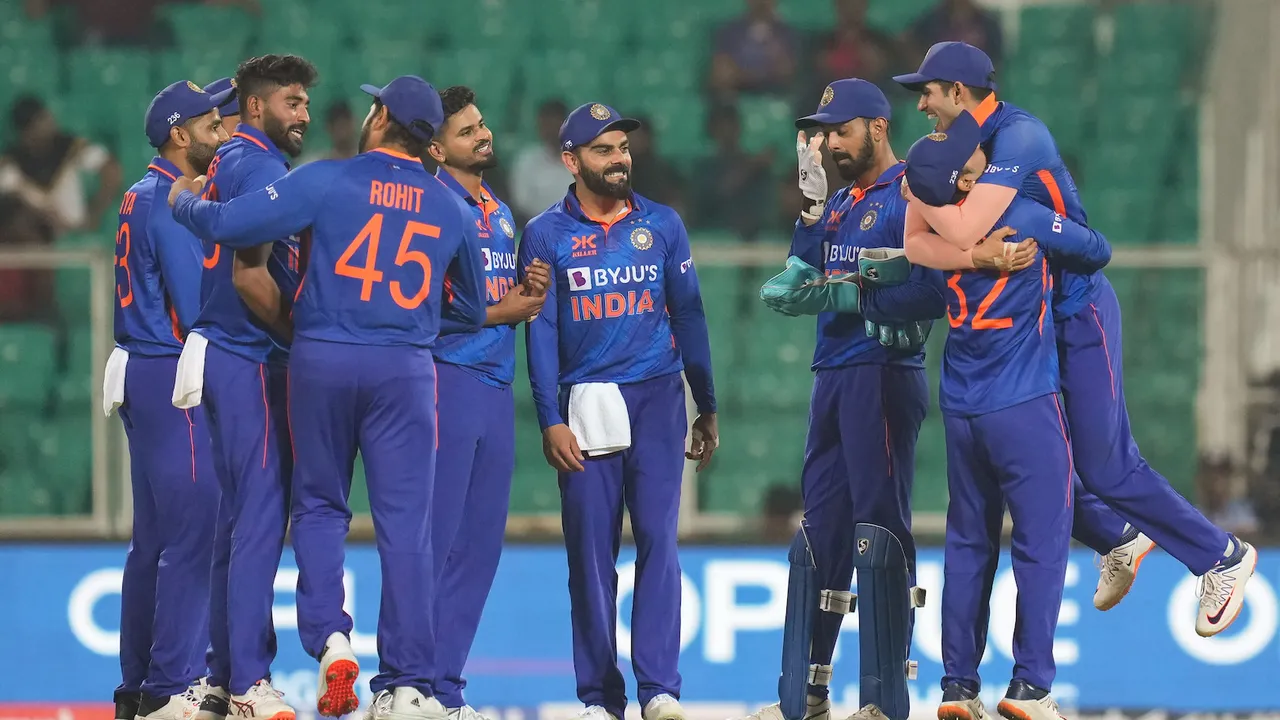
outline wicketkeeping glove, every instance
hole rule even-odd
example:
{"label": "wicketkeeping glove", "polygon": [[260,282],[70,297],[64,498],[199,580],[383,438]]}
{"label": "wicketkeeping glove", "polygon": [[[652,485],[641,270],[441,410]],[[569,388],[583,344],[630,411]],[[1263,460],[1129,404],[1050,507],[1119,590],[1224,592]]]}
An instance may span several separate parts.
{"label": "wicketkeeping glove", "polygon": [[866,333],[868,337],[877,338],[882,346],[904,351],[917,352],[924,347],[930,334],[932,326],[932,321],[922,321],[888,324],[877,324],[868,320],[865,324]]}
{"label": "wicketkeeping glove", "polygon": [[763,284],[760,293],[761,299],[772,309],[785,315],[815,315],[822,312],[858,312],[860,305],[859,289],[852,274],[828,278],[823,273],[797,257],[792,256],[787,259],[786,269]]}
{"label": "wicketkeeping glove", "polygon": [[825,136],[820,133],[816,134],[808,143],[803,140],[803,131],[797,135],[798,175],[798,185],[804,196],[816,203],[824,204],[828,195],[828,186],[820,150]]}
{"label": "wicketkeeping glove", "polygon": [[858,259],[859,273],[865,281],[869,282],[876,286],[887,286],[900,285],[908,279],[912,266],[906,257],[905,250],[892,248],[864,248],[859,252]]}

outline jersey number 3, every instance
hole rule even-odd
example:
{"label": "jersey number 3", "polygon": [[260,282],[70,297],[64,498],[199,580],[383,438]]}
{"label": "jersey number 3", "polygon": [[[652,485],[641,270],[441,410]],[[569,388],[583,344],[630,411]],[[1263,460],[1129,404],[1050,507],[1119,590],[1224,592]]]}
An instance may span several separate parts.
{"label": "jersey number 3", "polygon": [[[1011,328],[1013,324],[1012,318],[990,318],[985,315],[1004,290],[1008,282],[1009,272],[1001,272],[998,279],[979,305],[977,312],[972,316],[971,328],[975,330],[990,330]],[[968,318],[968,303],[966,294],[960,284],[961,272],[957,271],[952,273],[947,282],[947,286],[956,293],[958,301],[958,315],[952,315],[948,310],[948,320],[951,328],[961,328]]]}
{"label": "jersey number 3", "polygon": [[[334,270],[336,275],[353,278],[361,281],[360,300],[370,302],[374,284],[382,282],[383,272],[377,269],[377,256],[381,238],[384,215],[376,212],[364,226],[336,262]],[[417,222],[409,221],[401,236],[394,264],[400,266],[411,263],[421,266],[423,273],[423,283],[412,296],[406,296],[399,281],[391,281],[388,286],[391,296],[398,306],[411,311],[418,308],[429,295],[432,272],[430,259],[424,252],[409,249],[413,238],[420,235],[432,238],[440,238],[440,227]],[[368,248],[363,267],[352,265],[351,260],[361,247],[367,244]]]}

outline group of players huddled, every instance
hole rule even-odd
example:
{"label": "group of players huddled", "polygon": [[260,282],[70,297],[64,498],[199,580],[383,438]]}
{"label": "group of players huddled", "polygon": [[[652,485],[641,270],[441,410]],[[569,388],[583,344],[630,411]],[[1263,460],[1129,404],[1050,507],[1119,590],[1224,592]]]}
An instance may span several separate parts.
{"label": "group of players huddled", "polygon": [[[487,720],[463,700],[464,668],[501,555],[514,462],[515,327],[525,324],[529,373],[547,461],[558,473],[569,578],[575,676],[584,720],[621,720],[628,701],[617,650],[617,561],[625,506],[637,549],[630,650],[643,720],[681,720],[679,502],[685,459],[705,469],[719,443],[709,340],[689,239],[678,214],[631,191],[628,133],[640,125],[601,102],[578,106],[559,129],[563,163],[575,179],[562,199],[526,224],[517,248],[513,215],[482,179],[498,160],[475,93],[408,75],[361,88],[371,96],[356,157],[289,168],[304,146],[315,67],[297,55],[263,55],[206,87],[181,79],[158,93],[145,113],[145,133],[158,155],[122,199],[116,243],[115,347],[105,371],[104,411],[121,415],[131,451],[134,522],[123,587],[117,720],[292,720],[296,712],[271,684],[273,587],[288,527],[298,568],[297,622],[304,649],[319,662],[316,711],[334,717],[356,711],[359,666],[344,605],[343,558],[356,453],[364,463],[383,578],[369,720]],[[829,720],[831,661],[844,613],[859,613],[861,717],[907,720],[912,610],[920,605],[910,507],[915,444],[929,402],[922,349],[934,319],[949,323],[941,382],[949,489],[943,605],[943,720],[983,720],[979,675],[1006,506],[1012,517],[1012,564],[1018,588],[1014,675],[998,712],[1011,720],[1054,720],[1052,649],[1071,536],[1105,556],[1094,605],[1107,611],[1128,593],[1143,557],[1158,544],[1203,579],[1197,633],[1211,637],[1235,620],[1258,557],[1255,548],[1213,526],[1142,459],[1130,433],[1122,386],[1120,312],[1102,269],[1111,257],[1106,239],[1091,228],[1045,124],[996,98],[993,64],[977,47],[951,42],[934,45],[916,73],[897,77],[938,125],[900,160],[890,145],[891,109],[881,89],[858,78],[831,83],[813,114],[797,120],[798,184],[806,199],[784,270],[761,289],[762,301],[782,314],[818,316],[814,390],[802,478],[805,517],[794,541],[778,703],[753,715],[761,720]],[[846,186],[830,194],[821,151],[825,143]],[[687,447],[686,380],[698,411]]]}

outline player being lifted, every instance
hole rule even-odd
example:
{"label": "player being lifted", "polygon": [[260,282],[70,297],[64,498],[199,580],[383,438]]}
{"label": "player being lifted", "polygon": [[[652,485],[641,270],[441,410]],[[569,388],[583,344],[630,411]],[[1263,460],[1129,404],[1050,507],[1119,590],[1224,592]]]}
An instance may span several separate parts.
{"label": "player being lifted", "polygon": [[190,81],[178,81],[159,92],[146,111],[145,128],[149,142],[158,152],[141,180],[128,189],[121,204],[116,249],[115,343],[105,374],[104,397],[108,416],[117,406],[129,442],[133,509],[133,530],[121,590],[121,684],[116,692],[116,720],[188,720],[197,708],[207,687],[195,680],[204,673],[208,633],[210,566],[216,516],[209,511],[220,498],[202,408],[179,410],[170,401],[183,341],[199,310],[202,249],[200,241],[173,220],[166,203],[170,185],[178,178],[205,174],[217,148],[227,140],[217,108],[229,93],[209,94]]}
{"label": "player being lifted", "polygon": [[[954,271],[946,280],[948,331],[939,394],[946,435],[949,496],[942,599],[943,701],[937,716],[942,720],[978,720],[986,715],[977,695],[980,685],[978,670],[986,643],[991,589],[1000,556],[999,544],[1006,503],[1013,521],[1011,557],[1017,588],[1013,678],[998,710],[1008,720],[1060,720],[1050,692],[1055,673],[1053,643],[1062,597],[1071,534],[1074,474],[1067,425],[1057,397],[1058,375],[1047,253],[1078,272],[1095,272],[1110,260],[1110,247],[1101,235],[1046,210],[1030,199],[1018,197],[996,224],[1017,229],[1016,241],[1034,238],[1039,247],[1030,267],[1016,272]],[[917,201],[934,207],[955,203],[970,191],[987,166],[977,121],[964,111],[943,131],[919,139],[908,153],[906,179]]]}
{"label": "player being lifted", "polygon": [[[305,275],[293,311],[295,341],[291,353],[289,407],[297,459],[294,478],[292,537],[299,570],[297,605],[300,637],[307,652],[321,662],[317,706],[320,714],[338,717],[355,710],[357,666],[349,641],[353,619],[343,611],[343,557],[351,513],[347,502],[357,450],[363,455],[383,579],[378,628],[379,674],[371,681],[373,717],[389,720],[448,717],[434,695],[436,648],[433,605],[436,595],[431,543],[432,504],[436,447],[436,377],[430,349],[441,329],[473,333],[484,322],[483,274],[473,217],[459,197],[427,173],[419,159],[444,117],[438,92],[419,77],[401,76],[383,87],[361,86],[376,98],[361,130],[361,154],[349,160],[313,162],[258,191],[226,203],[200,201],[177,183],[171,194],[174,216],[196,233],[234,249],[304,230]],[[451,289],[447,313],[442,316],[446,275]]]}
{"label": "player being lifted", "polygon": [[[676,212],[631,192],[631,160],[626,133],[639,126],[602,103],[588,103],[569,113],[558,134],[564,163],[575,179],[564,199],[527,223],[518,252],[521,267],[541,258],[549,264],[552,278],[543,312],[527,326],[529,374],[548,462],[559,471],[563,528],[568,558],[575,673],[584,719],[623,719],[627,700],[616,648],[617,562],[624,500],[631,516],[637,552],[631,650],[643,720],[684,719],[679,703],[680,571],[677,549],[677,526],[684,458],[699,459],[699,471],[709,462],[717,444],[716,408],[707,328],[687,234]],[[692,448],[684,454],[687,425],[683,368],[700,414],[693,424]]]}
{"label": "player being lifted", "polygon": [[[1066,418],[1072,432],[1075,467],[1086,491],[1077,501],[1075,536],[1105,557],[1093,604],[1102,611],[1115,606],[1130,589],[1143,556],[1157,543],[1203,580],[1196,630],[1202,636],[1213,636],[1228,627],[1240,613],[1247,583],[1257,563],[1256,549],[1213,524],[1143,459],[1132,436],[1123,391],[1121,313],[1114,289],[1101,272],[1083,272],[1050,260],[1054,291],[1053,309]],[[1044,123],[1025,111],[996,99],[993,64],[981,50],[961,42],[934,44],[916,73],[894,77],[903,86],[921,93],[918,108],[937,120],[938,131],[946,131],[961,111],[969,111],[981,127],[981,140],[990,151],[989,166],[965,206],[931,207],[912,201],[907,214],[906,249],[911,261],[947,271],[976,267],[970,251],[1017,196],[1027,197],[1082,225],[1087,220],[1074,184]],[[1097,497],[1114,511],[1099,506]]]}

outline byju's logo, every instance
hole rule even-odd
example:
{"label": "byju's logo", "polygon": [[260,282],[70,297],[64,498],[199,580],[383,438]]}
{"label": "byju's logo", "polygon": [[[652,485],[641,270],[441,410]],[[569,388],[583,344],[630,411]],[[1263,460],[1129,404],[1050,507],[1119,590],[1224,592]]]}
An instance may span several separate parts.
{"label": "byju's logo", "polygon": [[592,289],[591,272],[591,268],[581,267],[567,269],[567,275],[571,291],[582,291]]}

